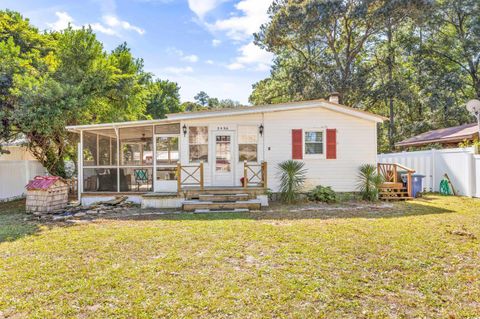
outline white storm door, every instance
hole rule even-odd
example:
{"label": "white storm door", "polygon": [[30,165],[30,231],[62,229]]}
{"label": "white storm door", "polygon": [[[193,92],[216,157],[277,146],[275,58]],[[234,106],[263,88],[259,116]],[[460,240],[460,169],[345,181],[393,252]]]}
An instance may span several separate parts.
{"label": "white storm door", "polygon": [[173,192],[177,191],[177,182],[176,169],[177,163],[180,159],[179,152],[179,135],[155,135],[154,147],[155,153],[154,189],[155,192]]}
{"label": "white storm door", "polygon": [[233,132],[223,131],[213,133],[213,159],[212,163],[213,181],[213,186],[233,186],[234,184],[235,161],[234,152],[235,147],[234,146],[235,141]]}

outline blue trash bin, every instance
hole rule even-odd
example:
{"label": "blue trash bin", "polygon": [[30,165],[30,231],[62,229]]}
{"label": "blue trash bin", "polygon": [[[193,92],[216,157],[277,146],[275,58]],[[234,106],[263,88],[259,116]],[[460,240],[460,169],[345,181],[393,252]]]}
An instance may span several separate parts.
{"label": "blue trash bin", "polygon": [[417,197],[418,193],[423,191],[423,178],[425,178],[425,175],[417,174],[412,174],[412,195],[414,198]]}
{"label": "blue trash bin", "polygon": [[[423,178],[425,178],[425,175],[419,174],[412,174],[412,196],[415,198],[419,192],[422,192],[423,188]],[[407,174],[402,174],[401,177],[406,187],[407,181]]]}

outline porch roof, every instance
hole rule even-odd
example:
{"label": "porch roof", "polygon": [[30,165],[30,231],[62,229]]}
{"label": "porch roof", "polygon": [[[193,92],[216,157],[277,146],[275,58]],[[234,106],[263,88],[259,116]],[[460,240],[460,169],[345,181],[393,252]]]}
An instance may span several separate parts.
{"label": "porch roof", "polygon": [[239,115],[276,112],[293,110],[298,109],[318,108],[323,108],[348,115],[379,123],[387,120],[387,118],[376,114],[339,104],[330,102],[322,99],[315,100],[283,103],[254,106],[246,106],[215,110],[205,110],[193,112],[187,112],[167,114],[167,119],[146,120],[125,122],[71,126],[67,126],[67,130],[74,132],[78,132],[82,130],[121,127],[150,125],[164,123],[173,123],[185,120]]}

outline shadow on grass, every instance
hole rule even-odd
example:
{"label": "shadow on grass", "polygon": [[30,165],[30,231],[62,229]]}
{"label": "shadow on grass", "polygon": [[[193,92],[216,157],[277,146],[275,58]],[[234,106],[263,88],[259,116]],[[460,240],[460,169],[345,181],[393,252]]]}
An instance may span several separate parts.
{"label": "shadow on grass", "polygon": [[8,241],[13,241],[37,233],[40,228],[40,224],[35,222],[29,222],[24,220],[27,216],[25,212],[25,200],[17,200],[8,202],[0,203],[0,243]]}
{"label": "shadow on grass", "polygon": [[335,219],[364,218],[398,218],[412,216],[416,216],[451,213],[455,211],[443,208],[421,204],[421,200],[401,203],[396,203],[392,206],[384,204],[371,204],[359,202],[346,205],[327,205],[317,206],[308,205],[304,207],[297,207],[278,209],[266,209],[256,212],[221,212],[199,213],[174,213],[156,214],[154,211],[150,214],[147,213],[134,216],[121,216],[111,218],[117,220],[169,220],[173,221],[190,220],[200,220],[204,221],[225,220],[245,219],[252,220],[293,220],[316,219],[324,220]]}
{"label": "shadow on grass", "polygon": [[[177,221],[205,221],[228,220],[299,220],[316,219],[320,220],[365,218],[369,219],[390,218],[396,218],[437,214],[445,214],[455,212],[441,207],[430,205],[436,201],[429,198],[393,204],[383,203],[347,202],[332,205],[322,204],[304,204],[288,206],[276,204],[269,208],[256,212],[223,212],[201,213],[181,213],[173,211],[149,210],[142,210],[138,208],[133,208],[127,213],[122,215],[98,216],[79,222],[92,222],[109,220],[124,221],[143,221],[154,220]],[[0,243],[15,240],[38,233],[43,226],[50,227],[64,227],[75,226],[76,223],[31,221],[25,220],[28,216],[25,212],[25,204],[24,199],[7,203],[0,203]]]}

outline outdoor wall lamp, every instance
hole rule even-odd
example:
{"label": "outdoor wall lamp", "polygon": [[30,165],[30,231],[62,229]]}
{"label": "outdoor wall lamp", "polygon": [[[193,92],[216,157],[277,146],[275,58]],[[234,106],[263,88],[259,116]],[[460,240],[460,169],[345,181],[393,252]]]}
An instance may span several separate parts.
{"label": "outdoor wall lamp", "polygon": [[261,136],[263,136],[264,128],[263,124],[262,123],[259,127],[259,132]]}
{"label": "outdoor wall lamp", "polygon": [[187,132],[187,126],[184,124],[182,128],[184,137],[186,136]]}

